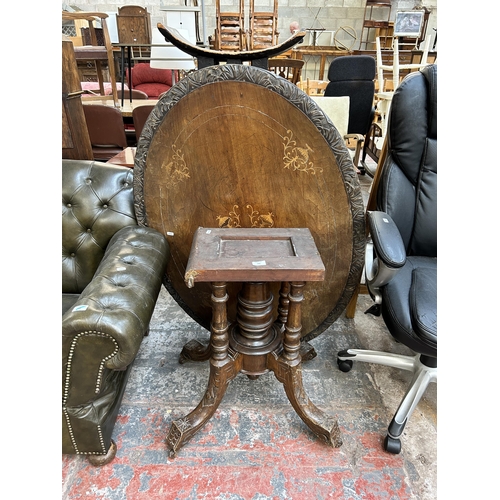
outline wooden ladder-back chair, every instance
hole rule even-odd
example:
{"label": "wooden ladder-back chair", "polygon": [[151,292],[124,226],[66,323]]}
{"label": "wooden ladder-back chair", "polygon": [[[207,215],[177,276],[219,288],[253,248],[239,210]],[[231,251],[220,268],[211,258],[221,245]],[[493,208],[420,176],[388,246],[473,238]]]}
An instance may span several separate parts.
{"label": "wooden ladder-back chair", "polygon": [[255,12],[254,0],[250,0],[249,25],[249,50],[254,50],[275,45],[277,45],[279,36],[278,25],[278,0],[274,0],[274,7],[272,12]]}
{"label": "wooden ladder-back chair", "polygon": [[319,96],[323,95],[328,84],[328,81],[318,80],[312,80],[307,77],[306,81],[300,81],[298,84],[299,88],[304,91],[307,95],[312,96]]}
{"label": "wooden ladder-back chair", "polygon": [[220,0],[216,0],[216,19],[215,42],[214,48],[217,50],[232,50],[237,51],[246,49],[246,44],[244,26],[244,4],[243,0],[239,0],[239,12],[220,12]]}
{"label": "wooden ladder-back chair", "polygon": [[268,69],[272,71],[279,76],[283,77],[289,81],[294,84],[298,84],[300,80],[302,67],[304,66],[304,61],[299,59],[277,58],[270,58],[268,61]]}
{"label": "wooden ladder-back chair", "polygon": [[[112,45],[106,21],[108,14],[100,12],[70,12],[62,11],[62,21],[86,21],[88,24],[91,45],[75,46],[74,47],[76,61],[94,61],[99,87],[99,91],[100,95],[90,96],[86,96],[86,99],[101,100],[113,100],[116,107],[119,107],[117,92],[116,75]],[[104,85],[105,80],[104,75],[104,64],[107,64],[109,75],[109,79],[111,86],[111,95],[106,95]],[[104,45],[99,45],[95,24],[100,22],[103,36]]]}

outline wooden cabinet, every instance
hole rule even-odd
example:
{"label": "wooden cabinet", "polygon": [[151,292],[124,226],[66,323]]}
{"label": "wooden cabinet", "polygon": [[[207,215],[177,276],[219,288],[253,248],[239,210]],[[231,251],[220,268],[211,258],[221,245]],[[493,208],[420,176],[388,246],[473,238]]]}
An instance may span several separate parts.
{"label": "wooden cabinet", "polygon": [[200,33],[199,19],[201,12],[201,6],[163,6],[159,9],[165,12],[166,25],[177,30],[183,30],[187,31],[187,36],[185,36],[192,44],[202,44],[202,39]]}

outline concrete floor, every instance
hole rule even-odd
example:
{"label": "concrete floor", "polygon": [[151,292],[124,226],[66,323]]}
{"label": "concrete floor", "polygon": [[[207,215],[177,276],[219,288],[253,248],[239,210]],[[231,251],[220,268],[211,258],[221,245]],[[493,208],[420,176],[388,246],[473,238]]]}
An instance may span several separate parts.
{"label": "concrete floor", "polygon": [[[411,499],[428,500],[437,499],[437,384],[431,385],[406,426],[399,456],[383,451],[383,441],[389,423],[406,389],[411,374],[382,366],[357,363],[349,373],[341,373],[336,366],[336,352],[350,346],[410,354],[409,350],[393,341],[381,319],[364,313],[372,303],[368,295],[360,295],[354,320],[343,315],[327,330],[311,342],[317,353],[316,357],[303,365],[304,386],[311,400],[324,411],[338,418],[343,441],[341,448],[333,448],[319,441],[293,410],[280,383],[271,372],[253,381],[241,374],[232,381],[221,404],[213,417],[179,452],[175,459],[169,459],[164,441],[172,421],[189,413],[199,402],[205,391],[208,374],[208,363],[178,364],[178,356],[184,344],[191,339],[208,340],[208,332],[198,325],[179,307],[166,290],[162,289],[151,323],[150,334],[143,342],[129,379],[113,435],[118,451],[114,461],[101,468],[92,467],[83,456],[62,456],[63,499],[143,500],[174,499],[266,500],[271,499]],[[359,176],[366,201],[371,181],[369,176]]]}

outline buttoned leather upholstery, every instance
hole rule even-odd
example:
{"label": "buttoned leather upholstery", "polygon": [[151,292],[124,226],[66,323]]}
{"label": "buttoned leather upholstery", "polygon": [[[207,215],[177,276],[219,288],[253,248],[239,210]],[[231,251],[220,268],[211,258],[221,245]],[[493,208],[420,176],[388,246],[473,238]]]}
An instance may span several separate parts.
{"label": "buttoned leather upholstery", "polygon": [[63,297],[62,342],[63,419],[62,430],[62,452],[70,454],[106,455],[109,450],[112,432],[130,369],[148,327],[160,289],[169,253],[168,245],[164,236],[152,228],[138,226],[135,216],[133,194],[133,169],[85,160],[62,160],[62,285]]}

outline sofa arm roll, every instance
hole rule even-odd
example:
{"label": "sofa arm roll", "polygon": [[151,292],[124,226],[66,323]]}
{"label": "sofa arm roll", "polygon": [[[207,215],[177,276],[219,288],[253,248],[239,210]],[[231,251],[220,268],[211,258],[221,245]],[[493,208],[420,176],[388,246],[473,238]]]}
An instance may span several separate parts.
{"label": "sofa arm roll", "polygon": [[112,338],[116,345],[116,349],[104,359],[104,367],[113,370],[124,370],[135,358],[153,313],[160,289],[168,258],[170,254],[168,244],[164,236],[152,228],[136,226],[128,226],[118,231],[110,241],[103,258],[92,280],[84,290],[73,308],[66,312],[62,320],[63,348],[70,348],[73,339],[85,332],[92,332]]}

